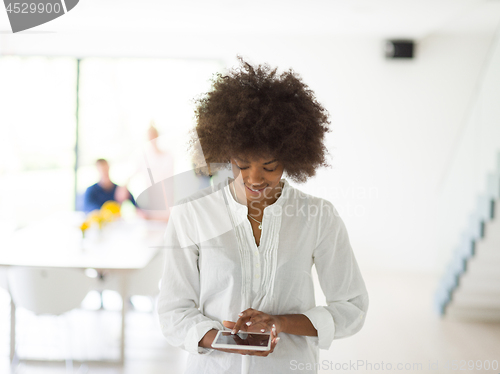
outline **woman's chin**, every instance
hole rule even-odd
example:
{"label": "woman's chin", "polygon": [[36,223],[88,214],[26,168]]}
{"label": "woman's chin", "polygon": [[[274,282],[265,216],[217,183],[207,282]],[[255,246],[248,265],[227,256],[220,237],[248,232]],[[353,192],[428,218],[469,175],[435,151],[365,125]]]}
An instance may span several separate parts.
{"label": "woman's chin", "polygon": [[264,199],[264,195],[262,194],[257,195],[249,193],[246,194],[247,199],[252,200],[260,200]]}

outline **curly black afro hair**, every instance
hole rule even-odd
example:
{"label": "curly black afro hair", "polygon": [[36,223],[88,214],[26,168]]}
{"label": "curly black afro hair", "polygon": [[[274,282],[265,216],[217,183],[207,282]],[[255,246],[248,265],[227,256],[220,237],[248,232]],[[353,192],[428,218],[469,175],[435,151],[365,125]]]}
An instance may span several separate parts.
{"label": "curly black afro hair", "polygon": [[314,176],[318,167],[322,166],[329,167],[326,158],[328,151],[323,142],[326,133],[331,131],[329,127],[328,112],[316,99],[313,92],[292,69],[277,75],[277,68],[271,69],[266,63],[255,67],[238,57],[241,67],[230,70],[226,76],[218,73],[212,77],[212,89],[195,101],[196,127],[190,130],[189,143],[195,166],[201,173],[208,174],[218,169],[229,168],[231,157],[241,155],[252,157],[270,156],[279,160],[284,165],[284,173],[297,183],[303,183],[310,177]]}

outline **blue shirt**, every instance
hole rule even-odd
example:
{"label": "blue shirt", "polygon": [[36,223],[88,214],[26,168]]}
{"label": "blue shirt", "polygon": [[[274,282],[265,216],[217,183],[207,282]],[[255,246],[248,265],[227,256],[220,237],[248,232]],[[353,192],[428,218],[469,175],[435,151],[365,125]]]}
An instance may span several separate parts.
{"label": "blue shirt", "polygon": [[[97,183],[87,188],[84,198],[84,206],[83,210],[87,213],[97,209],[100,209],[105,202],[111,200],[116,201],[114,197],[117,185],[113,183],[113,189],[106,190]],[[133,197],[129,192],[130,196],[129,198],[132,203],[137,207],[137,205]]]}

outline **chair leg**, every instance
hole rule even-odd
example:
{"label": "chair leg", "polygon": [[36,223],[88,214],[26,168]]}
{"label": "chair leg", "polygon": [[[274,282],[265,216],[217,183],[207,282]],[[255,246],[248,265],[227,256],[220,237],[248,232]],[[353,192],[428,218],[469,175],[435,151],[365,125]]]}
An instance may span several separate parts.
{"label": "chair leg", "polygon": [[65,349],[65,360],[66,372],[69,373],[73,374],[74,373],[73,366],[73,362],[71,348],[72,347],[71,340],[71,333],[70,326],[68,318],[68,315],[65,316],[63,315],[58,317],[60,322],[61,320],[60,318],[64,318],[64,321],[62,321],[64,323]]}
{"label": "chair leg", "polygon": [[73,374],[73,362],[71,358],[67,359],[65,361],[66,368],[66,372],[69,373]]}
{"label": "chair leg", "polygon": [[10,329],[10,361],[12,362],[14,358],[15,354],[15,315],[16,311],[14,302],[11,296],[11,300],[10,305],[11,306],[10,313],[11,320]]}
{"label": "chair leg", "polygon": [[16,353],[16,307],[12,297],[11,298],[11,308],[10,315],[11,319],[10,344],[10,358],[11,366],[13,367],[17,366],[18,362],[18,357]]}

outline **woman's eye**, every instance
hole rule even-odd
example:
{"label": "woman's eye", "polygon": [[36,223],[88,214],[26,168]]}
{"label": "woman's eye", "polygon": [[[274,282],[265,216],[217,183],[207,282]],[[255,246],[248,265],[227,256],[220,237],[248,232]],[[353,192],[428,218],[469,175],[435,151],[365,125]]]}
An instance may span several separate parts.
{"label": "woman's eye", "polygon": [[[245,170],[249,168],[247,167],[240,167],[237,165],[236,165],[238,169],[243,170]],[[276,170],[276,168],[271,170],[264,168],[264,170],[268,172],[272,172]]]}

